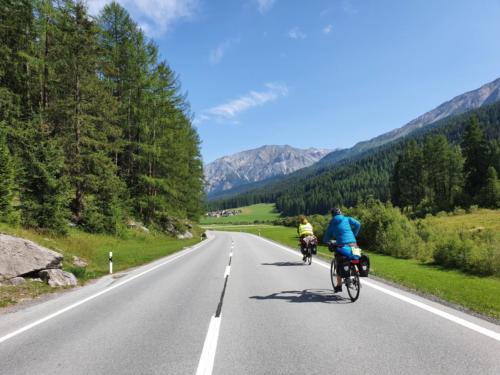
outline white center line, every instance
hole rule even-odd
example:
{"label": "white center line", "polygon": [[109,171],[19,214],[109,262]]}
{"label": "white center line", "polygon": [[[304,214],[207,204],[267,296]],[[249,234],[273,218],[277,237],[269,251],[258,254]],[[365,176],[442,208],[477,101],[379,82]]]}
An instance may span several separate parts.
{"label": "white center line", "polygon": [[199,362],[197,370],[196,375],[211,375],[213,370],[214,361],[216,352],[219,333],[220,329],[221,319],[222,316],[217,317],[213,316],[211,319],[208,330],[205,340],[201,356]]}
{"label": "white center line", "polygon": [[24,332],[29,330],[54,318],[92,300],[132,281],[150,272],[189,254],[211,241],[211,238],[193,247],[189,250],[183,252],[176,256],[171,257],[167,260],[140,273],[122,281],[112,286],[64,308],[27,325],[0,338],[0,344]]}
{"label": "white center line", "polygon": [[[496,332],[478,325],[436,308],[399,293],[383,287],[371,281],[364,279],[362,283],[379,291],[424,310],[439,316],[476,332],[492,338],[497,341],[500,341],[500,334]],[[286,247],[264,238],[252,235],[264,241],[284,250],[297,256],[301,256],[301,254]],[[330,265],[320,261],[313,259],[313,262],[325,268],[330,269]]]}

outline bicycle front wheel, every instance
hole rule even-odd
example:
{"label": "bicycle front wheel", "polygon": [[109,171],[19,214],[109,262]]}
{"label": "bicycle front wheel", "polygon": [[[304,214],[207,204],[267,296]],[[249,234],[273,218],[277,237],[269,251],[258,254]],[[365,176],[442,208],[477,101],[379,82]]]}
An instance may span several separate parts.
{"label": "bicycle front wheel", "polygon": [[346,282],[347,291],[352,302],[354,302],[359,298],[360,288],[360,282],[359,275],[354,265],[350,265],[350,274],[349,279],[347,284]]}
{"label": "bicycle front wheel", "polygon": [[331,263],[331,267],[330,271],[332,287],[335,289],[335,288],[337,285],[337,262],[335,257],[334,256]]}

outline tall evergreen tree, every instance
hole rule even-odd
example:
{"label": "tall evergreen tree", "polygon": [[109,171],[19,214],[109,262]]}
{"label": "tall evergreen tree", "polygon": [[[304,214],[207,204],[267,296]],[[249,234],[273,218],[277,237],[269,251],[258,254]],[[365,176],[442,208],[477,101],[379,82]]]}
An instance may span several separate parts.
{"label": "tall evergreen tree", "polygon": [[500,208],[500,182],[496,171],[494,167],[490,166],[487,171],[487,180],[485,186],[481,189],[479,201],[484,207],[493,208]]}
{"label": "tall evergreen tree", "polygon": [[116,166],[112,159],[115,150],[114,143],[120,134],[114,115],[115,101],[100,81],[98,75],[100,68],[100,51],[97,44],[98,30],[95,24],[88,16],[82,3],[65,0],[58,10],[56,19],[57,29],[54,35],[54,48],[49,63],[53,71],[55,89],[47,110],[48,120],[52,126],[55,137],[60,140],[67,155],[65,169],[69,177],[69,182],[74,192],[71,204],[71,209],[74,220],[90,230],[103,231],[116,226],[116,218],[111,213],[120,211],[112,207],[119,202],[118,196],[122,193],[123,187],[116,174]]}
{"label": "tall evergreen tree", "polygon": [[392,199],[394,204],[402,208],[409,206],[416,207],[425,196],[423,162],[423,156],[422,149],[416,144],[415,140],[411,140],[408,145],[400,155],[395,165],[392,180]]}
{"label": "tall evergreen tree", "polygon": [[12,201],[14,185],[14,168],[11,154],[6,142],[6,135],[1,123],[0,124],[0,221],[10,221],[12,210]]}
{"label": "tall evergreen tree", "polygon": [[475,116],[471,118],[470,124],[466,129],[463,139],[462,145],[463,155],[465,159],[464,167],[465,179],[465,191],[472,200],[478,200],[474,198],[485,185],[487,178],[487,171],[490,164],[489,157],[489,148],[479,123],[478,118]]}
{"label": "tall evergreen tree", "polygon": [[426,191],[426,195],[432,206],[439,210],[448,210],[453,207],[461,192],[462,172],[463,161],[460,153],[458,149],[449,145],[447,140],[442,134],[436,136],[428,137],[425,142],[423,151],[424,161]]}

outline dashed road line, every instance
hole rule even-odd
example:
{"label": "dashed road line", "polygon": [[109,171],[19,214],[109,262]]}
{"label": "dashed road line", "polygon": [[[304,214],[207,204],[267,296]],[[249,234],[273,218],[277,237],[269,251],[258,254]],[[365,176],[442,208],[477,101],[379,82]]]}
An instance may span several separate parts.
{"label": "dashed road line", "polygon": [[[212,316],[207,333],[197,369],[196,375],[210,375],[212,374],[216,351],[222,316],[221,317],[224,298],[229,278],[232,258],[234,253],[231,251],[229,255],[229,262],[225,269],[224,276],[224,283],[217,308],[214,316]],[[234,246],[232,241],[231,250]]]}

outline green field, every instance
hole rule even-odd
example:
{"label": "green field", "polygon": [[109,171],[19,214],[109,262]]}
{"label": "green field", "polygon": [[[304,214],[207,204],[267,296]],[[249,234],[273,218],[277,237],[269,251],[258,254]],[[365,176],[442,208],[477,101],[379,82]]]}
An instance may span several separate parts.
{"label": "green field", "polygon": [[[366,252],[370,257],[372,274],[423,293],[433,295],[451,303],[461,305],[471,310],[500,320],[500,279],[496,277],[479,277],[464,273],[460,271],[446,269],[428,264],[424,264],[416,260],[400,259],[371,252]],[[214,230],[234,231],[258,234],[293,248],[298,249],[296,228],[266,225],[256,225],[254,226],[219,226],[210,228]],[[326,260],[331,260],[331,254],[325,246],[320,246],[317,253]],[[451,228],[455,225],[459,228],[463,226],[465,219],[452,218]],[[438,225],[444,225],[447,218],[431,218]],[[495,226],[499,223],[491,223],[487,219],[482,222],[487,227]]]}
{"label": "green field", "polygon": [[274,204],[257,204],[249,206],[243,207],[238,208],[243,212],[235,216],[214,218],[204,216],[200,221],[200,225],[221,224],[242,224],[240,223],[249,224],[256,222],[254,221],[263,222],[268,221],[272,221],[278,218],[279,214],[276,210]]}
{"label": "green field", "polygon": [[[63,269],[74,273],[81,282],[107,274],[109,265],[108,256],[109,251],[113,251],[113,267],[115,272],[122,271],[132,267],[138,266],[175,252],[199,242],[200,238],[199,230],[193,230],[194,238],[190,240],[180,240],[161,234],[146,234],[130,230],[122,237],[91,234],[73,229],[70,230],[67,236],[60,237],[46,235],[23,229],[0,224],[0,232],[29,239],[41,245],[64,254]],[[0,307],[15,303],[27,298],[32,298],[44,293],[52,291],[52,289],[44,284],[30,282],[20,287],[0,286]],[[76,268],[70,263],[73,255],[85,259],[90,264],[85,268]]]}
{"label": "green field", "polygon": [[500,210],[479,209],[471,213],[452,215],[440,215],[427,217],[424,221],[434,226],[438,226],[440,230],[447,231],[455,231],[463,229],[473,230],[482,229],[491,229],[500,237]]}

